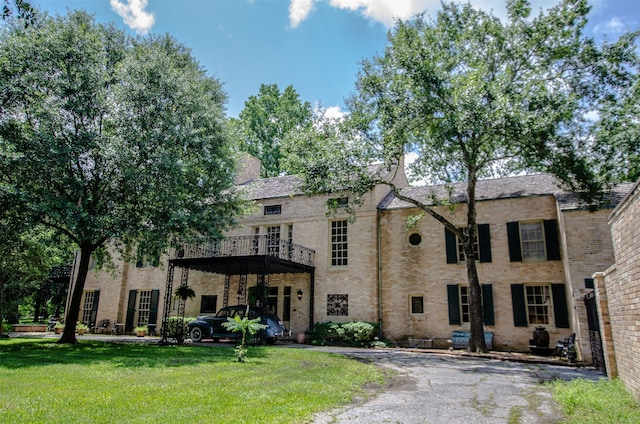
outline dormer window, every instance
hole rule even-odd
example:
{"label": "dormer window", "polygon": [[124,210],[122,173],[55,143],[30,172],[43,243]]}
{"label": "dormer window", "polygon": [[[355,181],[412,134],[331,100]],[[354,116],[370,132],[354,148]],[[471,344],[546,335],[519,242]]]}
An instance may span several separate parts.
{"label": "dormer window", "polygon": [[267,205],[269,206],[264,206],[264,215],[270,215],[281,214],[281,205]]}

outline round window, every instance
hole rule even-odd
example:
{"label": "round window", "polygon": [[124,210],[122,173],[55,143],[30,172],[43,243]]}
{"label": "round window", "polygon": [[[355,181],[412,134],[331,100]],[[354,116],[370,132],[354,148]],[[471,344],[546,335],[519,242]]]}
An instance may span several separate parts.
{"label": "round window", "polygon": [[421,235],[418,233],[412,233],[409,237],[409,243],[414,246],[416,246],[420,244],[421,242]]}

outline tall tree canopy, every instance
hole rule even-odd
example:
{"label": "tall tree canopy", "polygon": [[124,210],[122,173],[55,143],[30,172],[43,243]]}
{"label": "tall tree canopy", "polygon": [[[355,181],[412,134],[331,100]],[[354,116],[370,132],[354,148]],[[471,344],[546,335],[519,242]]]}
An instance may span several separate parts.
{"label": "tall tree canopy", "polygon": [[[393,187],[396,196],[414,205],[441,223],[461,239],[466,257],[473,257],[473,242],[476,237],[475,187],[479,178],[530,170],[551,172],[590,202],[597,196],[600,185],[588,152],[592,151],[594,121],[588,118],[601,106],[606,96],[624,89],[636,76],[638,64],[635,47],[635,35],[627,35],[617,42],[599,47],[583,35],[589,9],[585,0],[563,0],[556,6],[533,17],[527,0],[508,0],[508,19],[503,21],[468,4],[443,3],[442,9],[432,21],[421,14],[408,21],[398,21],[388,36],[388,44],[383,54],[363,62],[354,96],[349,100],[350,119],[342,123],[324,123],[320,132],[299,134],[301,142],[289,159],[305,170],[307,192],[347,189],[357,194],[365,192],[377,184],[391,184],[366,165],[378,160],[382,169],[392,170],[408,152],[418,155],[411,168],[414,174],[432,183],[467,182],[467,202],[456,207],[466,208],[467,223],[465,228],[458,228],[432,206],[431,199],[407,198],[398,187]],[[480,286],[475,261],[466,261],[470,298],[470,350],[485,350]]]}
{"label": "tall tree canopy", "polygon": [[311,121],[313,113],[309,102],[301,102],[297,93],[291,85],[287,87],[281,92],[276,84],[261,84],[258,95],[250,96],[245,103],[245,108],[240,112],[239,119],[231,123],[240,129],[235,133],[240,136],[239,149],[249,153],[258,158],[262,161],[261,177],[273,177],[288,171],[282,162],[281,144],[291,130],[308,127]]}
{"label": "tall tree canopy", "polygon": [[188,239],[221,237],[222,231],[230,224],[242,204],[229,188],[232,184],[233,162],[223,127],[225,94],[219,81],[206,75],[187,49],[169,36],[132,39],[113,27],[98,24],[86,12],[72,12],[63,17],[45,18],[26,28],[15,26],[0,33],[0,203],[2,208],[20,207],[27,211],[30,219],[67,235],[79,248],[77,272],[61,342],[76,342],[74,333],[91,254],[105,253],[113,246],[125,253],[133,246],[155,255],[161,253],[173,237]]}

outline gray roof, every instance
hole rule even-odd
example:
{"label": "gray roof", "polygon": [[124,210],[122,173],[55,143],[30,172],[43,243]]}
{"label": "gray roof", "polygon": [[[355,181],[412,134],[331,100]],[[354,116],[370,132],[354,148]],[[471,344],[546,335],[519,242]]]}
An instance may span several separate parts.
{"label": "gray roof", "polygon": [[[589,206],[581,202],[578,196],[562,188],[560,183],[554,176],[547,174],[535,174],[529,175],[492,179],[479,180],[476,187],[476,201],[552,195],[556,197],[561,210],[570,210],[585,209]],[[298,176],[281,176],[256,180],[245,185],[249,197],[255,200],[305,195],[301,189],[302,179]],[[426,205],[434,205],[432,199],[447,199],[447,189],[445,185],[430,185],[432,186],[409,187],[401,189],[401,193],[406,196],[422,202]],[[622,183],[614,187],[600,207],[613,208],[633,189],[634,183]],[[379,209],[398,209],[415,207],[414,205],[399,199],[391,193],[379,205]],[[453,192],[450,201],[454,203],[466,203],[466,182],[451,184]]]}
{"label": "gray roof", "polygon": [[[610,192],[606,193],[602,202],[599,206],[600,208],[609,209],[615,208],[627,195],[631,191],[634,186],[634,183],[621,183],[611,188]],[[581,201],[575,193],[564,192],[556,195],[561,210],[569,210],[588,209],[588,205]]]}
{"label": "gray roof", "polygon": [[286,197],[305,194],[300,188],[302,181],[299,176],[282,176],[278,177],[266,178],[253,181],[245,185],[248,196],[253,200]]}
{"label": "gray roof", "polygon": [[[490,200],[560,194],[564,192],[559,186],[556,179],[552,176],[547,174],[536,174],[495,179],[479,180],[476,186],[476,200]],[[402,195],[422,202],[427,205],[434,205],[433,199],[448,199],[448,193],[445,185],[434,185],[432,186],[410,187],[401,190]],[[454,203],[463,203],[467,201],[466,192],[467,182],[451,184],[452,194],[449,200]],[[409,208],[415,206],[390,195],[378,205],[382,209],[392,209]]]}

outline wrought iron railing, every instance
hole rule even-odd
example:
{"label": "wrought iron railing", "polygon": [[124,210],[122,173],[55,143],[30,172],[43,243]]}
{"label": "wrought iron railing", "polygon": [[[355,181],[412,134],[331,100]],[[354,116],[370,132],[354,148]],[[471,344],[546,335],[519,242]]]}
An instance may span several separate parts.
{"label": "wrought iron railing", "polygon": [[197,258],[220,257],[243,256],[270,256],[292,261],[292,262],[309,266],[314,266],[315,254],[315,250],[280,239],[271,235],[247,235],[243,236],[233,236],[214,242],[202,244],[185,244],[178,248],[174,249],[170,254],[170,259],[181,258]]}

